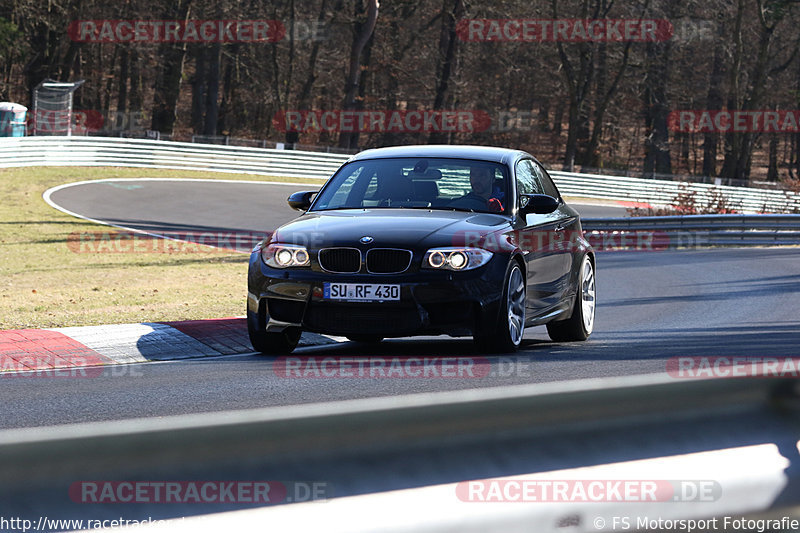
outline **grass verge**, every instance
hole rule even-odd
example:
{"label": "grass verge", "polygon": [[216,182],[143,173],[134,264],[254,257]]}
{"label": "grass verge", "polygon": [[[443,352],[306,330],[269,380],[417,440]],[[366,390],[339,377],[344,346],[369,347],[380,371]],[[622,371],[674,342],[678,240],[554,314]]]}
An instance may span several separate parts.
{"label": "grass verge", "polygon": [[247,255],[239,253],[194,254],[177,251],[128,254],[98,253],[73,253],[67,243],[71,233],[108,229],[61,213],[43,202],[42,193],[53,186],[82,180],[146,177],[194,178],[263,181],[300,181],[295,178],[204,172],[122,168],[35,167],[27,168],[0,169],[0,329],[38,328],[157,321],[188,320],[242,315],[245,307]]}

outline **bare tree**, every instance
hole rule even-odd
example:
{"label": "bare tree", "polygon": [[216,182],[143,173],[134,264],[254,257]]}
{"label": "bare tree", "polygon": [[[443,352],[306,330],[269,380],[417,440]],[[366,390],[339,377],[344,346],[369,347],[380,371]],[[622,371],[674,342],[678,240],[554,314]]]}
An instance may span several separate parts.
{"label": "bare tree", "polygon": [[[186,44],[182,42],[178,43],[171,43],[167,42],[159,46],[159,56],[162,61],[154,85],[151,129],[157,131],[168,134],[172,134],[176,119],[177,106],[183,72]],[[188,20],[192,0],[177,0],[174,4],[170,4],[163,14],[163,19],[184,21]]]}
{"label": "bare tree", "polygon": [[[456,63],[456,51],[458,40],[456,33],[456,23],[463,13],[464,9],[462,0],[442,0],[442,6],[440,14],[441,24],[440,34],[433,106],[433,110],[441,110],[445,108],[445,104],[448,97],[451,79]],[[428,142],[433,144],[446,142],[447,138],[446,132],[433,130],[430,134]]]}
{"label": "bare tree", "polygon": [[[362,61],[362,55],[367,45],[373,36],[378,17],[379,4],[378,0],[366,0],[366,6],[363,0],[355,0],[355,12],[356,20],[353,27],[353,39],[349,57],[348,69],[345,81],[345,91],[343,110],[353,110],[359,107],[357,100],[362,72],[367,67]],[[340,132],[339,146],[345,148],[355,148],[358,143],[358,132]]]}

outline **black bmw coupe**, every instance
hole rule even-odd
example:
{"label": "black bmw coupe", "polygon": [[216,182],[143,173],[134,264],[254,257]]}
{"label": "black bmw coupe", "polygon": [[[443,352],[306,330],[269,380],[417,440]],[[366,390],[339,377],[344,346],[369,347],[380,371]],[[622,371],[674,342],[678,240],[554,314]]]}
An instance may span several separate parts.
{"label": "black bmw coupe", "polygon": [[542,165],[527,152],[490,147],[429,145],[385,148],[363,151],[341,166],[319,191],[300,191],[288,197],[289,206],[305,213],[276,230],[253,250],[249,263],[247,321],[251,342],[256,350],[270,355],[293,351],[303,330],[346,337],[358,342],[378,342],[384,338],[426,334],[471,335],[483,350],[498,352],[513,351],[520,345],[525,327],[546,324],[550,337],[558,342],[587,340],[593,329],[595,310],[595,253],[583,235],[578,213],[567,205]]}

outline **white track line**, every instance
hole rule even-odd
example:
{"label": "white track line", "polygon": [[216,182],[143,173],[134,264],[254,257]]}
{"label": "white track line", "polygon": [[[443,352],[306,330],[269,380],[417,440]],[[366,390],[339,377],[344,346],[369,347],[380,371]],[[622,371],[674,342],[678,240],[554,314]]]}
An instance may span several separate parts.
{"label": "white track line", "polygon": [[[61,190],[71,187],[88,184],[108,182],[127,181],[176,181],[180,182],[184,181],[201,182],[229,182],[253,184],[282,185],[300,186],[315,185],[322,185],[311,182],[302,183],[296,182],[284,182],[241,180],[211,179],[195,178],[108,178],[96,180],[87,180],[65,184],[53,187],[45,191],[42,196],[45,202],[53,208],[66,214],[77,218],[98,224],[125,230],[141,234],[178,242],[186,242],[184,240],[144,230],[132,228],[118,224],[114,224],[101,220],[88,217],[67,209],[55,203],[51,198],[52,194]],[[231,250],[236,253],[250,253],[237,250]]]}

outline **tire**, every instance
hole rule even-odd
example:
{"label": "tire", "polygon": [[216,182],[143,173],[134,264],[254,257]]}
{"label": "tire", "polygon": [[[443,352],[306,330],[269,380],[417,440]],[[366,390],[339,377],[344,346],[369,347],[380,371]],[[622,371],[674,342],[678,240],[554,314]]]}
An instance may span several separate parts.
{"label": "tire", "polygon": [[384,338],[376,335],[350,335],[345,338],[353,342],[369,344],[375,344],[380,343]]}
{"label": "tire", "polygon": [[525,277],[521,267],[517,262],[512,260],[508,268],[503,284],[504,288],[500,308],[496,322],[487,334],[474,334],[474,340],[480,349],[486,351],[494,353],[507,353],[516,351],[520,346],[524,334],[525,320],[525,299],[526,291]]}
{"label": "tire", "polygon": [[596,288],[594,272],[594,267],[591,260],[587,254],[582,260],[578,284],[570,318],[565,320],[547,323],[547,330],[550,337],[553,341],[560,342],[583,341],[587,340],[593,331],[596,307]]}
{"label": "tire", "polygon": [[250,319],[248,319],[248,333],[250,341],[255,351],[260,352],[266,355],[283,355],[291,353],[296,347],[299,341],[302,332],[300,328],[295,327],[291,327],[281,332],[271,333],[256,330],[253,326]]}

